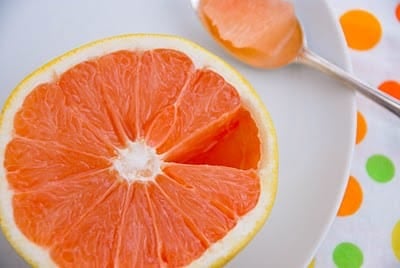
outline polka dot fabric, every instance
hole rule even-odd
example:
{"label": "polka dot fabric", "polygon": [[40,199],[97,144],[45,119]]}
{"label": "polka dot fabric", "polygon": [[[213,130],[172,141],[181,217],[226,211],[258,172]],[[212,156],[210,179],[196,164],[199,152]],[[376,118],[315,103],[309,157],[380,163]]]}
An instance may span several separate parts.
{"label": "polka dot fabric", "polygon": [[[330,267],[345,268],[358,268],[363,267],[370,268],[400,267],[400,120],[391,114],[362,96],[357,96],[358,111],[357,116],[357,127],[354,156],[351,171],[346,190],[335,220],[328,234],[315,255],[307,267],[324,268]],[[352,62],[354,74],[366,82],[396,99],[400,100],[400,0],[329,0],[344,34],[348,47]]]}

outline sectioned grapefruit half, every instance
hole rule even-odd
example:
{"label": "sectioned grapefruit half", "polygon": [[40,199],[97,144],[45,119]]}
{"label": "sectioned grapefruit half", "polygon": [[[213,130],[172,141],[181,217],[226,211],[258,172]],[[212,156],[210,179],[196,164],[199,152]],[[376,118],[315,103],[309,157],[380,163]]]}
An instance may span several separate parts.
{"label": "sectioned grapefruit half", "polygon": [[193,43],[178,37],[158,35],[123,35],[94,42],[67,53],[39,68],[20,83],[12,93],[4,106],[1,119],[0,219],[2,228],[8,240],[27,262],[38,267],[204,267],[223,265],[243,248],[261,227],[271,210],[276,192],[277,178],[277,142],[271,118],[251,87],[238,73],[219,59]]}

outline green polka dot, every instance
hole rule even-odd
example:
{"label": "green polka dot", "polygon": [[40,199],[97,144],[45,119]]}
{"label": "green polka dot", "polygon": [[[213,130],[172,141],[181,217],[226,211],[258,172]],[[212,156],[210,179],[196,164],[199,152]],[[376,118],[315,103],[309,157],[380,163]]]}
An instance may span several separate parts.
{"label": "green polka dot", "polygon": [[333,260],[337,267],[340,268],[359,268],[362,266],[363,262],[363,254],[361,250],[355,245],[351,243],[345,242],[336,246],[333,253]]}
{"label": "green polka dot", "polygon": [[387,157],[383,155],[382,155],[377,154],[372,156],[367,160],[366,167],[367,172],[370,177],[377,182],[381,183],[385,183],[388,182],[393,179],[395,172],[395,167],[392,161]]}

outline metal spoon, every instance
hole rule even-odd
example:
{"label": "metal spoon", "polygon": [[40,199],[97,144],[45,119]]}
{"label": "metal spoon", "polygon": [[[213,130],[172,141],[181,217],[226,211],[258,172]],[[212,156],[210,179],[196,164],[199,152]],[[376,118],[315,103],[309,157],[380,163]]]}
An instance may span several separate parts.
{"label": "metal spoon", "polygon": [[[400,102],[395,99],[368,85],[355,77],[341,68],[318,55],[308,49],[306,39],[300,23],[298,20],[298,31],[300,31],[301,41],[298,53],[289,62],[285,62],[284,64],[299,63],[312,67],[336,78],[359,92],[363,95],[390,111],[394,114],[400,117]],[[192,7],[196,12],[199,15],[198,7],[201,0],[191,0]],[[219,42],[222,47],[232,54],[234,54],[228,46],[223,43]],[[280,65],[268,64],[267,68],[278,68],[282,66],[282,62]],[[247,61],[240,57],[239,60],[248,65],[252,65]],[[204,24],[202,20],[203,25],[208,31],[209,29]]]}

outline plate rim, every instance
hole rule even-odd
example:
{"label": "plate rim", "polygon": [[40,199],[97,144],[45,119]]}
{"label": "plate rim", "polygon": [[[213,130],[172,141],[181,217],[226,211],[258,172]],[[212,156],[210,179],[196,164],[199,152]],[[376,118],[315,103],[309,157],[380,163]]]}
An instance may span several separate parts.
{"label": "plate rim", "polygon": [[[354,154],[355,147],[356,127],[357,126],[356,119],[357,114],[356,91],[350,88],[346,89],[352,91],[351,98],[351,110],[353,116],[351,122],[352,122],[350,132],[354,134],[352,136],[354,141],[348,149],[346,165],[344,168],[344,175],[341,179],[339,190],[339,194],[337,196],[335,204],[336,209],[331,211],[329,219],[325,225],[321,233],[309,255],[302,267],[308,267],[309,264],[315,256],[318,250],[328,234],[337,216],[337,211],[340,206],[346,190],[349,176],[351,172],[352,162]],[[338,19],[333,9],[333,6],[330,0],[319,0],[325,5],[330,19],[335,27],[335,32],[334,34],[338,40],[344,61],[344,64],[336,64],[342,68],[349,73],[353,74],[353,69],[351,61],[350,55],[345,37]],[[349,86],[343,85],[344,88]]]}

